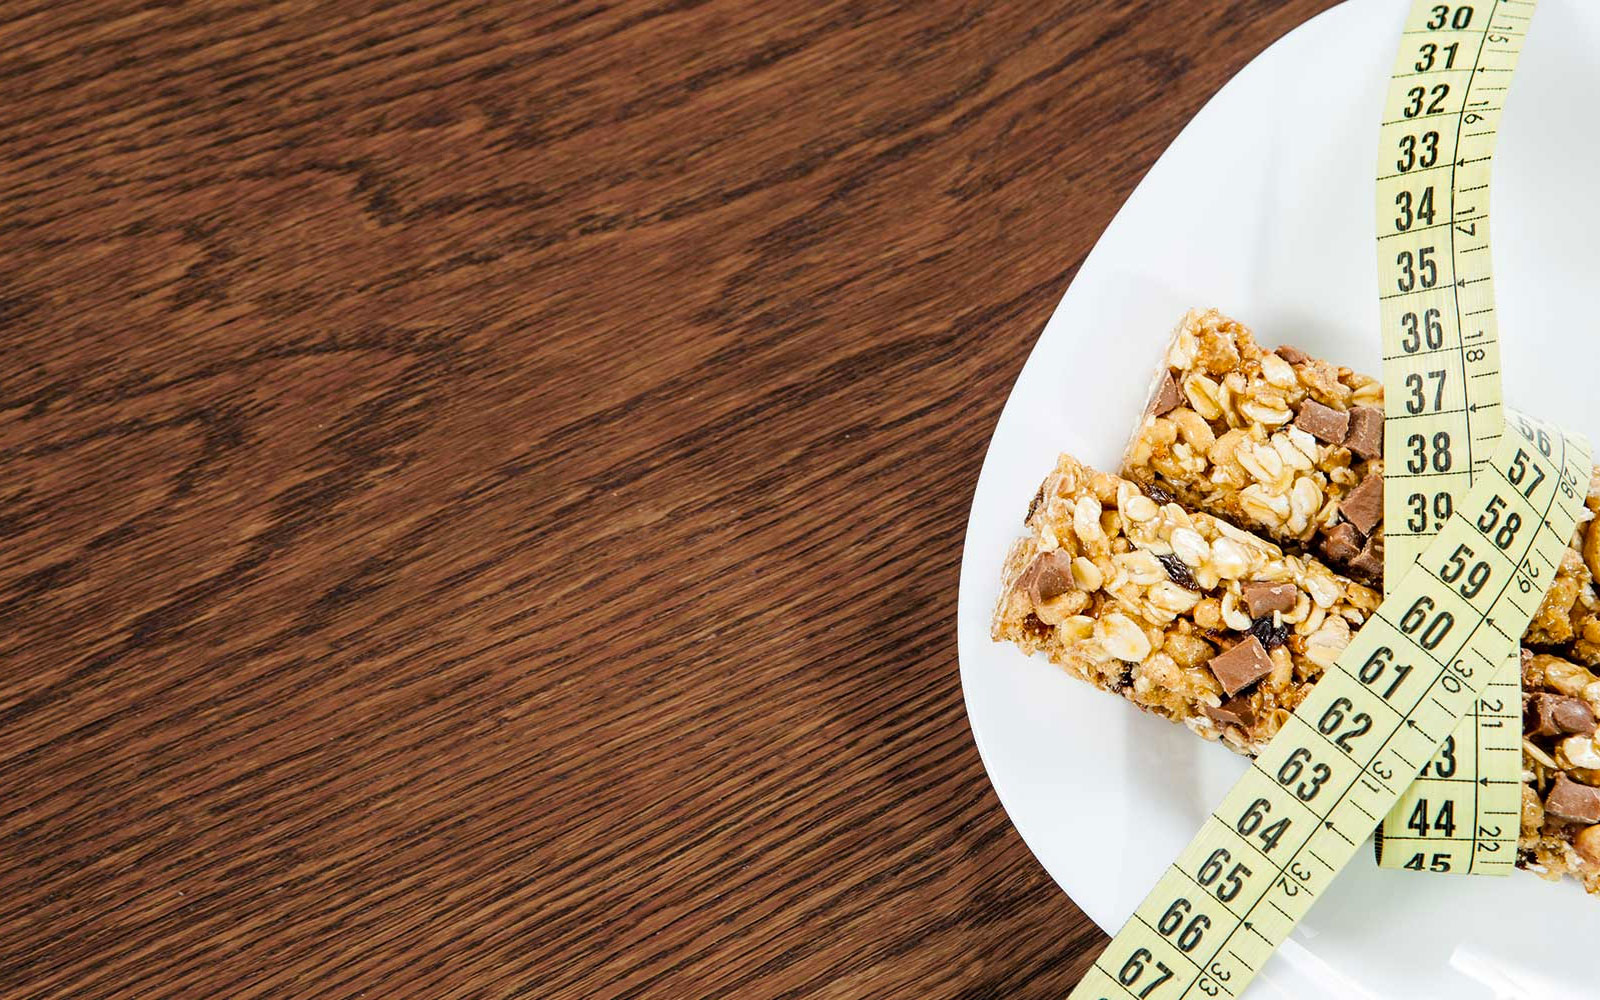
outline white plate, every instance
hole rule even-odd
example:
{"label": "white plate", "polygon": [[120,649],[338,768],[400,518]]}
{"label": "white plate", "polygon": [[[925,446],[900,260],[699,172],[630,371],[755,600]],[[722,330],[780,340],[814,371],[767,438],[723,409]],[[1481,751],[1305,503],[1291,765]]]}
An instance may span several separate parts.
{"label": "white plate", "polygon": [[[1001,415],[975,492],[962,565],[959,616],[961,675],[972,730],[996,791],[1024,839],[1051,875],[1103,929],[1116,930],[1244,768],[1244,761],[1172,724],[1133,709],[987,636],[1004,550],[1020,530],[1023,510],[1060,450],[1113,469],[1169,330],[1188,307],[1214,305],[1248,323],[1267,344],[1289,343],[1376,375],[1379,368],[1373,179],[1382,99],[1406,7],[1402,0],[1351,0],[1291,32],[1237,75],[1182,132],[1129,199],[1086,261],[1043,332]],[[1600,436],[1595,397],[1593,276],[1600,274],[1600,209],[1593,190],[1600,153],[1593,100],[1600,77],[1600,3],[1544,0],[1533,23],[1503,125],[1494,176],[1494,248],[1508,401],[1522,408]],[[1600,997],[1600,903],[1571,884],[1551,885],[1521,871],[1506,879],[1435,877],[1377,870],[1367,849],[1358,855],[1246,994],[1252,998]]]}

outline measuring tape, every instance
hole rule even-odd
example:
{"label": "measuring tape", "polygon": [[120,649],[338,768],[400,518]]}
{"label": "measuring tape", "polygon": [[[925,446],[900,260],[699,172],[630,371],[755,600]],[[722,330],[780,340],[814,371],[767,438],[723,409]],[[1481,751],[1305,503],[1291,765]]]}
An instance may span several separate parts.
{"label": "measuring tape", "polygon": [[[1491,166],[1502,110],[1534,5],[1526,0],[1493,0],[1474,4],[1415,4],[1405,25],[1381,125],[1377,184],[1379,273],[1385,396],[1384,538],[1386,591],[1411,567],[1485,466],[1504,429],[1497,322],[1492,291],[1488,203]],[[1521,718],[1519,642],[1514,638],[1498,647],[1502,664],[1479,700],[1383,821],[1376,839],[1377,859],[1383,868],[1507,875],[1514,866],[1520,822]]]}
{"label": "measuring tape", "polygon": [[1451,517],[1228,795],[1072,993],[1073,999],[1236,997],[1345,864],[1487,687],[1503,662],[1498,652],[1524,632],[1566,547],[1591,472],[1588,444],[1539,422],[1513,414],[1516,434],[1506,435],[1489,466]]}
{"label": "measuring tape", "polygon": [[[1401,153],[1391,170],[1380,169],[1379,192],[1400,215],[1380,215],[1386,390],[1386,597],[1109,945],[1071,995],[1074,1000],[1168,1000],[1239,995],[1384,816],[1401,824],[1383,852],[1383,863],[1407,867],[1412,854],[1426,857],[1427,870],[1490,871],[1513,861],[1520,811],[1496,818],[1482,806],[1501,801],[1483,790],[1509,773],[1512,803],[1520,804],[1520,697],[1496,686],[1520,680],[1504,673],[1558,566],[1573,530],[1592,466],[1584,439],[1501,408],[1497,335],[1488,280],[1487,166],[1502,100],[1468,106],[1490,94],[1504,95],[1533,3],[1413,4],[1385,113],[1383,140]],[[1491,719],[1515,726],[1513,769],[1496,762]],[[1418,492],[1430,519],[1414,528],[1398,516]],[[1471,814],[1472,832],[1439,834],[1441,809],[1451,829]],[[1420,833],[1407,827],[1403,799],[1425,816]],[[1420,374],[1422,399],[1414,411],[1404,406],[1416,385]],[[1420,454],[1421,469],[1406,467],[1410,453]],[[1408,789],[1426,766],[1427,783]]]}

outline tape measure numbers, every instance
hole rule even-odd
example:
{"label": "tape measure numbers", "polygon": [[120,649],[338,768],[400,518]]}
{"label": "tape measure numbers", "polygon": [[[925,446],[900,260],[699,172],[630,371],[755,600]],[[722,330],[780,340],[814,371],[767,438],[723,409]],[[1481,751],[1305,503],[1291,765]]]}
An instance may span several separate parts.
{"label": "tape measure numbers", "polygon": [[[1484,690],[1500,663],[1478,651],[1516,640],[1528,625],[1571,535],[1589,474],[1589,446],[1548,426],[1519,416],[1485,474],[1422,554],[1216,810],[1071,995],[1075,999],[1132,997],[1141,1000],[1237,996],[1344,865]],[[1463,548],[1474,553],[1466,575],[1457,574],[1455,557]]]}
{"label": "tape measure numbers", "polygon": [[[1386,597],[1109,945],[1071,995],[1074,1000],[1167,1000],[1238,996],[1385,815],[1402,824],[1384,852],[1386,865],[1424,856],[1426,870],[1489,871],[1514,861],[1519,812],[1505,816],[1504,832],[1477,821],[1492,818],[1502,774],[1510,774],[1512,801],[1519,803],[1520,739],[1513,739],[1512,769],[1498,763],[1500,727],[1520,737],[1519,677],[1505,671],[1554,574],[1574,528],[1592,466],[1588,443],[1528,417],[1502,413],[1487,234],[1488,165],[1498,113],[1533,3],[1495,0],[1487,4],[1413,3],[1383,124],[1384,149],[1397,154],[1378,186],[1397,214],[1380,214],[1386,389]],[[1421,493],[1426,519],[1414,526],[1403,521],[1411,495]],[[1422,806],[1421,832],[1403,825]],[[1457,815],[1474,826],[1457,837]]]}
{"label": "tape measure numbers", "polygon": [[[1386,581],[1390,590],[1435,535],[1486,464],[1504,427],[1497,323],[1492,289],[1488,207],[1491,166],[1501,114],[1534,3],[1521,0],[1482,0],[1466,4],[1415,4],[1405,24],[1381,124],[1377,178],[1377,234],[1385,396],[1384,536]],[[1380,866],[1443,873],[1508,874],[1514,866],[1520,822],[1521,720],[1519,643],[1515,638],[1501,648],[1501,666],[1478,703],[1445,742],[1381,825],[1375,845]]]}

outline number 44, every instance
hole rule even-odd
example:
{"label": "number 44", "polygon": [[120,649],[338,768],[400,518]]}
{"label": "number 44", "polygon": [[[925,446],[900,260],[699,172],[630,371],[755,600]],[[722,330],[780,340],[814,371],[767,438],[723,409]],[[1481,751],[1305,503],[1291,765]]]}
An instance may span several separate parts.
{"label": "number 44", "polygon": [[[1454,836],[1455,824],[1453,813],[1453,800],[1448,799],[1441,803],[1433,820],[1432,828],[1445,837]],[[1408,829],[1414,830],[1418,836],[1425,837],[1430,833],[1428,799],[1419,799],[1406,825]]]}

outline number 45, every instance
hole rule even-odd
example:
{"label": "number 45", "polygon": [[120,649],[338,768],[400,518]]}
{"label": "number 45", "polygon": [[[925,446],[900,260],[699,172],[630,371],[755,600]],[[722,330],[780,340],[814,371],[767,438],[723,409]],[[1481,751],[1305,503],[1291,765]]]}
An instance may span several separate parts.
{"label": "number 45", "polygon": [[[1435,872],[1451,872],[1450,862],[1447,853],[1434,853],[1428,865],[1428,870]],[[1417,852],[1402,866],[1406,869],[1421,871],[1424,866],[1424,856],[1423,852]]]}

